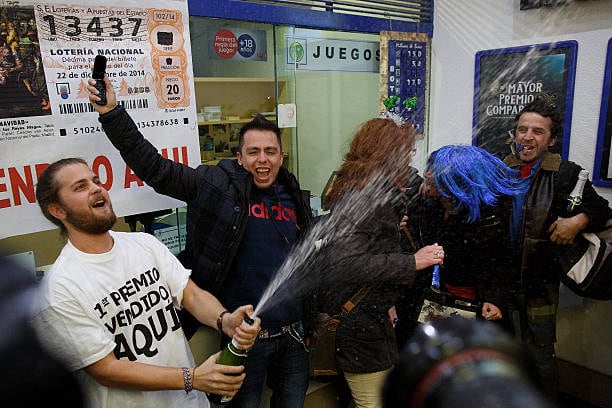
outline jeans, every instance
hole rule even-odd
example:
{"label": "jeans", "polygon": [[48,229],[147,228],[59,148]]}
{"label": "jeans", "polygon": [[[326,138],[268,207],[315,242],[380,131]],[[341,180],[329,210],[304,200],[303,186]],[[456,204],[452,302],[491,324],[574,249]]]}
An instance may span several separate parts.
{"label": "jeans", "polygon": [[272,390],[270,408],[303,408],[305,397],[309,382],[308,364],[308,355],[303,343],[299,342],[288,334],[277,337],[258,340],[249,352],[245,367],[246,377],[240,390],[226,407],[233,408],[258,408],[260,404],[264,383]]}

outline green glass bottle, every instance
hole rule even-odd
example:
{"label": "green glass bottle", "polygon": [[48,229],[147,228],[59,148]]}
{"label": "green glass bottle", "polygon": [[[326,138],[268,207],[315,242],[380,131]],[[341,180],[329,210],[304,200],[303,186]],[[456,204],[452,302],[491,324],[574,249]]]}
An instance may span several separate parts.
{"label": "green glass bottle", "polygon": [[[247,350],[243,350],[238,348],[233,338],[222,351],[216,363],[219,364],[234,366],[244,365],[247,357]],[[209,400],[216,405],[224,405],[230,402],[233,397],[214,394],[207,394]],[[246,315],[242,324],[252,325],[255,321]]]}

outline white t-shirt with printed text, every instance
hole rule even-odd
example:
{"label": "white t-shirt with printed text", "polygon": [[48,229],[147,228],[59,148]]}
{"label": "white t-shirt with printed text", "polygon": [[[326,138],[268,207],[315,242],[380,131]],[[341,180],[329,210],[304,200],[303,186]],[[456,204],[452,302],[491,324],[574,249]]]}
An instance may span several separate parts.
{"label": "white t-shirt with printed text", "polygon": [[36,311],[33,317],[33,323],[42,342],[50,351],[60,357],[77,376],[81,382],[90,407],[209,407],[205,394],[194,390],[188,394],[183,390],[141,391],[106,387],[100,384],[83,369],[114,351],[119,359],[169,367],[194,367],[195,362],[180,323],[176,309],[181,307],[182,295],[190,274],[167,248],[153,236],[145,233],[111,232],[114,242],[113,248],[105,254],[88,254],[80,251],[68,241],[54,264],[41,283]]}

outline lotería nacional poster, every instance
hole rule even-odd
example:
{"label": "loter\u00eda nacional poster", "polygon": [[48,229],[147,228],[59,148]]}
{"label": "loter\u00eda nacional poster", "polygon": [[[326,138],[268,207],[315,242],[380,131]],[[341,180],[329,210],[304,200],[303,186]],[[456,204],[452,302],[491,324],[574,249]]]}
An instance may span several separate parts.
{"label": "loter\u00eda nacional poster", "polygon": [[0,39],[3,54],[0,70],[0,230],[0,238],[52,228],[52,224],[43,218],[35,200],[35,188],[37,177],[49,163],[64,157],[83,157],[99,175],[104,186],[109,189],[118,216],[176,207],[184,204],[157,194],[134,175],[107,139],[89,102],[85,83],[90,76],[95,55],[107,56],[107,72],[117,94],[119,103],[126,107],[144,135],[168,158],[195,166],[200,162],[188,19],[187,0],[110,0],[103,2],[89,0],[59,1],[22,1],[0,2]]}
{"label": "loter\u00eda nacional poster", "polygon": [[510,143],[512,142],[515,117],[525,105],[539,95],[546,97],[562,114],[564,118],[563,134],[550,151],[560,152],[564,159],[568,156],[576,62],[577,44],[574,40],[564,42],[482,51],[476,53],[475,83],[473,125],[473,144],[484,148],[500,157],[510,152]]}

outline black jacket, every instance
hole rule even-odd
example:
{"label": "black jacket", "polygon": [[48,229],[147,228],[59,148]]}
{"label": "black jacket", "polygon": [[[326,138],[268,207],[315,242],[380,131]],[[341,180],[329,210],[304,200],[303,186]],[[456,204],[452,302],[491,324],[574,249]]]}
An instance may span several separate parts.
{"label": "black jacket", "polygon": [[471,223],[467,221],[467,212],[449,215],[445,220],[445,211],[439,199],[428,198],[422,201],[421,206],[410,213],[407,225],[419,248],[436,243],[444,247],[445,255],[445,261],[441,271],[441,282],[456,286],[478,287],[481,300],[485,296],[486,288],[482,286],[484,275],[492,272],[497,261],[497,257],[503,244],[499,237],[507,233],[507,219],[498,208],[487,206],[482,207],[479,219]]}
{"label": "black jacket", "polygon": [[402,206],[391,203],[377,204],[378,200],[363,199],[357,208],[353,207],[347,211],[332,209],[329,222],[337,226],[336,230],[346,226],[348,230],[332,235],[320,256],[326,263],[325,267],[318,266],[320,277],[317,309],[332,315],[340,312],[342,304],[348,300],[362,287],[368,287],[369,291],[353,310],[344,317],[337,328],[336,337],[336,356],[341,370],[351,373],[367,373],[381,371],[392,367],[399,357],[395,334],[388,315],[389,308],[397,303],[400,287],[412,284],[416,274],[414,256],[402,251],[398,226],[402,215]]}
{"label": "black jacket", "polygon": [[[185,250],[178,256],[182,263],[192,270],[191,278],[200,287],[219,297],[245,230],[248,212],[249,194],[253,185],[252,176],[234,160],[221,160],[217,166],[200,165],[195,169],[162,157],[154,146],[142,136],[135,124],[123,107],[119,106],[113,110],[103,115],[99,119],[108,137],[135,174],[159,193],[187,202],[187,236]],[[278,175],[278,182],[289,189],[296,203],[297,219],[302,233],[311,225],[312,215],[309,199],[299,186],[297,179],[286,168],[281,168]],[[185,331],[190,335],[193,327],[185,327]],[[197,323],[193,319],[187,326]]]}
{"label": "black jacket", "polygon": [[[581,167],[571,161],[563,161],[559,155],[547,152],[534,176],[522,207],[522,222],[517,251],[511,257],[512,263],[500,266],[500,279],[504,280],[500,285],[504,291],[508,308],[518,312],[520,328],[516,323],[514,329],[523,336],[530,334],[535,342],[541,345],[554,343],[556,330],[556,313],[561,271],[556,259],[557,253],[564,248],[552,243],[549,238],[548,228],[558,217],[567,217],[567,200],[577,180]],[[609,215],[608,201],[598,195],[588,180],[583,193],[581,210],[588,215],[590,221],[584,232],[596,231],[604,225]],[[503,160],[510,168],[519,168],[521,162],[513,155],[509,155]]]}
{"label": "black jacket", "polygon": [[[559,283],[557,265],[554,259],[554,244],[550,243],[548,230],[549,226],[560,217],[567,217],[567,200],[578,178],[578,174],[583,169],[578,165],[569,161],[563,161],[558,154],[546,153],[539,168],[533,178],[522,209],[522,223],[520,236],[518,257],[514,257],[516,263],[519,267],[512,278],[514,282],[523,286],[542,281]],[[584,232],[598,231],[607,222],[609,211],[607,200],[598,195],[588,180],[583,191],[581,210],[588,215],[590,221]],[[521,164],[513,154],[505,158],[504,162],[511,168],[518,168]]]}

